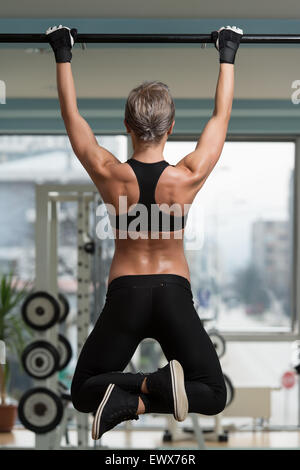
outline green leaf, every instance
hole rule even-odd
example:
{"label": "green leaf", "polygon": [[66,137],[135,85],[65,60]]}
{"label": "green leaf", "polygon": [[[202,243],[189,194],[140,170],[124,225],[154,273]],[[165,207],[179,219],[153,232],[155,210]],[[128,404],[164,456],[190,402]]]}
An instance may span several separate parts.
{"label": "green leaf", "polygon": [[[23,288],[19,289],[18,286],[18,279],[13,277],[13,270],[8,274],[2,274],[0,278],[0,339],[5,341],[9,356],[18,358],[19,366],[21,363],[21,355],[28,340],[33,337],[33,332],[24,322],[19,308],[17,308],[20,303],[33,289],[33,288],[29,286],[33,284],[29,281],[24,284]],[[8,363],[8,361],[4,369],[5,379],[5,386],[7,386],[9,380],[10,370]]]}

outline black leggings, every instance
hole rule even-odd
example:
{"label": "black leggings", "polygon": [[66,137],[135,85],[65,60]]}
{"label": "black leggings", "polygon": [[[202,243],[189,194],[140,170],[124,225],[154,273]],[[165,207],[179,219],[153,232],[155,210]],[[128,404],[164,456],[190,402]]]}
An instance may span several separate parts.
{"label": "black leggings", "polygon": [[[126,275],[113,279],[108,286],[105,305],[83,347],[80,353],[71,385],[71,399],[76,410],[83,412],[92,412],[96,410],[103,397],[106,388],[110,383],[114,383],[129,391],[138,392],[145,376],[139,373],[122,372],[127,366],[140,342],[145,338],[152,338],[158,341],[167,360],[177,359],[183,367],[185,378],[185,385],[189,406],[189,411],[206,415],[214,415],[220,413],[226,406],[226,388],[219,360],[214,347],[194,307],[193,296],[190,283],[186,278],[175,274],[152,274],[150,275]],[[167,406],[159,398],[149,394],[139,394],[147,403],[146,412],[155,413],[172,413],[172,403]]]}

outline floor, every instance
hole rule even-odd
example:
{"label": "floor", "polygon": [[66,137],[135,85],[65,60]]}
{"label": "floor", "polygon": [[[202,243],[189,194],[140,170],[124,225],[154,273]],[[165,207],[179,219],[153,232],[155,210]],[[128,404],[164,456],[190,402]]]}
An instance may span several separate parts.
{"label": "floor", "polygon": [[[300,447],[300,431],[257,431],[255,432],[249,431],[230,432],[228,442],[224,443],[204,441],[207,448],[240,448],[244,449],[249,448],[284,448],[288,449]],[[183,440],[179,440],[173,443],[162,441],[163,431],[132,431],[127,433],[122,430],[115,430],[107,433],[101,438],[101,445],[109,449],[121,449],[123,448],[136,449],[173,448],[197,448],[197,444],[195,440],[191,439],[189,435]],[[11,433],[0,433],[0,451],[2,446],[34,448],[35,443],[35,436],[31,431],[25,430],[20,427],[16,427]],[[69,433],[70,444],[76,446],[76,432],[71,430]],[[94,441],[90,439],[89,445],[93,447]],[[61,445],[65,445],[64,437]]]}

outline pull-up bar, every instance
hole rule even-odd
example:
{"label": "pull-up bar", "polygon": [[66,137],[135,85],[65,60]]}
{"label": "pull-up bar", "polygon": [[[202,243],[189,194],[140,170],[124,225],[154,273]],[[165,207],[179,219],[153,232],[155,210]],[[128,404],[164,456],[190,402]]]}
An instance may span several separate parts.
{"label": "pull-up bar", "polygon": [[[78,43],[213,43],[213,41],[210,34],[78,34],[76,41]],[[241,39],[241,43],[262,44],[293,44],[300,43],[300,34],[276,34],[272,35],[268,34],[245,34]],[[49,38],[44,34],[0,34],[0,43],[47,43]]]}

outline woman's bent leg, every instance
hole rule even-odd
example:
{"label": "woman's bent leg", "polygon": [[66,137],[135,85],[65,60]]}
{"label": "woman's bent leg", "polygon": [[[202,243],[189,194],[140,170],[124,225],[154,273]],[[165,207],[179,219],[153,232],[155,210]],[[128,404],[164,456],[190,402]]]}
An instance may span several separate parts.
{"label": "woman's bent leg", "polygon": [[[146,311],[146,306],[139,305],[139,309],[135,308],[135,303],[131,293],[131,289],[120,288],[110,292],[105,305],[92,331],[88,337],[80,353],[71,385],[71,399],[76,410],[83,412],[91,412],[96,410],[104,395],[107,386],[112,382],[127,390],[139,392],[144,374],[125,373],[121,372],[126,368],[138,345],[141,340],[141,331],[143,323],[143,315]],[[148,299],[144,299],[147,304]]]}
{"label": "woman's bent leg", "polygon": [[[153,289],[153,309],[154,307],[153,319],[156,326],[155,337],[160,344],[167,360],[177,359],[183,367],[185,378],[185,387],[189,404],[189,411],[206,415],[215,415],[224,410],[226,403],[226,387],[220,363],[214,347],[194,307],[192,293],[187,289],[178,285],[166,282],[164,286]],[[172,404],[167,408],[160,399],[147,394],[149,402],[149,411],[156,413],[172,413]]]}

